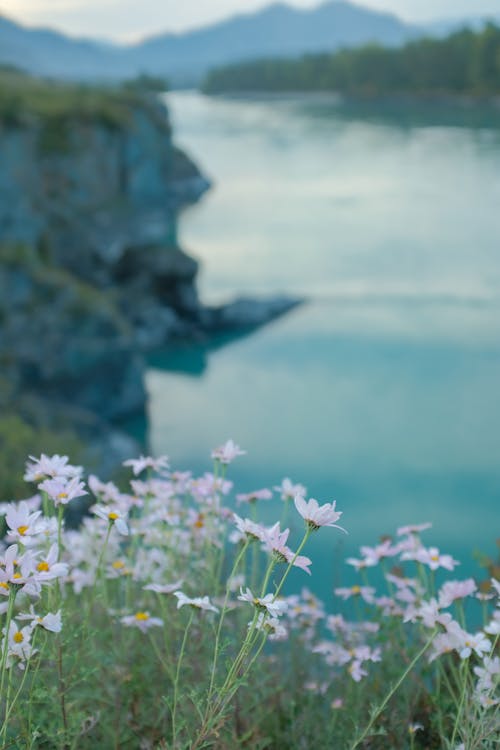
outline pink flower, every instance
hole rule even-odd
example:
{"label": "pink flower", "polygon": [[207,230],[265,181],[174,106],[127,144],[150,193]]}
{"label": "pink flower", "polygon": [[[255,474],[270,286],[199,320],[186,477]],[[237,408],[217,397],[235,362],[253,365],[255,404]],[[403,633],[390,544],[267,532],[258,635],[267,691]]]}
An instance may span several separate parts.
{"label": "pink flower", "polygon": [[225,443],[212,451],[211,456],[213,459],[218,461],[222,464],[228,465],[237,457],[246,454],[246,451],[242,451],[238,445],[231,439]]}
{"label": "pink flower", "polygon": [[417,561],[427,565],[432,570],[436,570],[441,567],[446,569],[452,571],[456,565],[461,564],[449,555],[441,554],[438,548],[434,547],[428,548],[423,547],[415,552],[413,559],[417,560]]}
{"label": "pink flower", "polygon": [[275,491],[279,492],[283,501],[292,500],[298,495],[305,498],[306,493],[306,489],[303,485],[299,484],[293,484],[289,478],[284,478],[281,485],[273,487]]}
{"label": "pink flower", "polygon": [[141,455],[138,459],[129,459],[123,462],[123,466],[131,466],[134,476],[138,476],[144,469],[149,468],[153,471],[157,472],[169,470],[169,460],[168,456],[164,455],[157,458],[149,457],[145,457]]}
{"label": "pink flower", "polygon": [[29,457],[31,462],[27,462],[26,467],[26,472],[24,476],[25,481],[39,482],[44,479],[49,478],[65,478],[81,476],[82,472],[82,467],[69,465],[67,456],[54,455],[50,458],[44,454],[38,459],[32,456]]}
{"label": "pink flower", "polygon": [[355,596],[361,596],[365,602],[372,604],[374,601],[375,588],[371,587],[355,585],[349,588],[335,588],[334,591],[335,594],[345,600],[347,600]]}
{"label": "pink flower", "polygon": [[475,581],[471,578],[461,581],[448,581],[444,583],[439,592],[438,598],[440,607],[445,608],[451,605],[451,603],[457,599],[465,598],[475,592],[477,588]]}
{"label": "pink flower", "polygon": [[233,514],[233,519],[239,532],[251,540],[257,540],[263,542],[266,540],[268,531],[266,528],[248,519],[242,519],[237,514]]}
{"label": "pink flower", "polygon": [[342,514],[342,512],[337,512],[335,509],[336,502],[319,506],[318,502],[313,498],[306,502],[302,495],[297,495],[294,500],[295,506],[300,515],[303,517],[308,527],[312,530],[317,530],[323,526],[335,527],[345,532],[343,528],[335,524]]}
{"label": "pink flower", "polygon": [[473,651],[481,658],[485,653],[489,653],[491,649],[491,643],[481,631],[473,635],[465,632],[463,641],[459,650],[460,657],[463,659],[469,658]]}
{"label": "pink flower", "polygon": [[432,527],[432,523],[426,522],[428,523],[424,523],[416,525],[409,525],[401,527],[397,529],[397,535],[399,536],[413,534],[417,534]]}
{"label": "pink flower", "polygon": [[267,533],[265,543],[265,548],[270,551],[278,562],[288,563],[300,568],[310,575],[309,566],[313,563],[310,559],[304,556],[296,555],[286,544],[289,534],[290,529],[280,532],[279,523],[276,523]]}
{"label": "pink flower", "polygon": [[238,504],[245,503],[252,503],[258,500],[268,500],[272,499],[272,493],[269,489],[265,488],[264,489],[256,490],[252,492],[248,493],[241,493],[236,495],[236,497]]}

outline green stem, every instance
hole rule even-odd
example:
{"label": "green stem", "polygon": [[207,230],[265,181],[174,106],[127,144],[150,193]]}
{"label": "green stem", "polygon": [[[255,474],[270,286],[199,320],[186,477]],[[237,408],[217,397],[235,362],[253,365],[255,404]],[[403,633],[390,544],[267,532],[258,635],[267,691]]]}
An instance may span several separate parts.
{"label": "green stem", "polygon": [[277,598],[295,562],[308,540],[308,539],[312,532],[312,529],[307,525],[306,531],[302,540],[291,561],[289,562],[281,581],[278,586],[275,592],[274,596],[273,601]]}
{"label": "green stem", "polygon": [[432,643],[439,630],[437,627],[432,633],[428,640],[417,654],[399,679],[386,696],[381,705],[374,711],[368,724],[362,733],[354,742],[351,746],[349,750],[355,750],[368,735],[373,725],[380,715],[389,701],[414,667]]}
{"label": "green stem", "polygon": [[2,654],[2,658],[0,670],[1,671],[0,684],[0,700],[3,695],[5,676],[6,663],[8,650],[8,639],[9,633],[17,590],[11,586],[9,593],[9,598],[8,607],[6,615],[6,622],[4,632],[5,632],[4,639],[4,645]]}
{"label": "green stem", "polygon": [[173,735],[172,748],[175,749],[176,745],[177,730],[176,719],[178,696],[178,689],[181,667],[184,655],[188,635],[194,616],[194,608],[191,612],[189,620],[185,630],[178,661],[174,684],[174,691],[172,713],[172,731]]}
{"label": "green stem", "polygon": [[220,637],[223,623],[227,609],[227,605],[230,589],[230,582],[237,570],[241,561],[245,554],[250,543],[250,539],[248,538],[237,556],[227,582],[225,596],[216,634],[209,690],[207,701],[207,705],[209,705],[213,691],[215,677],[218,658]]}

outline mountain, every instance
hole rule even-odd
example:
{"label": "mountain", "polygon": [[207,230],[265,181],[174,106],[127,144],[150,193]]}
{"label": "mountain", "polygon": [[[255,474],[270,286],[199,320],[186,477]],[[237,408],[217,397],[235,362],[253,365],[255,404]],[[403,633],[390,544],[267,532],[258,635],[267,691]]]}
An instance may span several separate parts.
{"label": "mountain", "polygon": [[343,0],[332,0],[309,10],[302,10],[280,3],[269,6],[255,13],[236,16],[216,24],[182,34],[165,34],[149,38],[138,44],[123,46],[76,39],[48,30],[26,28],[0,16],[0,62],[15,65],[37,74],[72,79],[111,79],[132,77],[140,73],[165,76],[175,83],[199,78],[213,66],[260,57],[287,57],[309,52],[333,50],[341,46],[353,46],[372,41],[387,45],[398,45],[419,34],[419,30],[400,21],[396,16],[372,11]]}
{"label": "mountain", "polygon": [[196,84],[212,67],[263,57],[292,57],[311,52],[333,51],[341,47],[352,47],[371,42],[387,46],[396,46],[423,35],[440,36],[461,26],[482,23],[479,18],[460,21],[445,21],[425,26],[406,24],[395,15],[375,11],[344,0],[330,0],[311,9],[299,9],[279,2],[254,13],[237,15],[221,22],[182,34],[161,34],[132,45],[114,45],[83,39],[75,39],[50,30],[26,28],[0,15],[0,61],[43,76],[77,80],[114,80],[134,77],[141,73],[168,78],[173,85]]}

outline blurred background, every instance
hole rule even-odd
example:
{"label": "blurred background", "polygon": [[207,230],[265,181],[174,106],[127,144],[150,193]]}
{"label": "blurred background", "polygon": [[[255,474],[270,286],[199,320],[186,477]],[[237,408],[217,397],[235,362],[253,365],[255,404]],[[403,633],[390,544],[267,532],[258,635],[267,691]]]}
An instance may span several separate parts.
{"label": "blurred background", "polygon": [[[0,484],[6,500],[26,494],[18,479],[27,452],[65,452],[110,477],[123,459],[142,450],[169,454],[175,469],[210,470],[209,450],[232,436],[249,454],[230,469],[241,493],[279,484],[286,475],[324,503],[336,499],[349,535],[340,550],[318,534],[315,553],[328,569],[342,555],[406,523],[434,522],[428,539],[463,561],[461,575],[476,571],[473,556],[495,555],[500,487],[500,0],[382,0],[278,3],[227,0],[177,3],[160,1],[4,0],[0,8]],[[269,522],[282,514],[277,498],[262,510]]]}

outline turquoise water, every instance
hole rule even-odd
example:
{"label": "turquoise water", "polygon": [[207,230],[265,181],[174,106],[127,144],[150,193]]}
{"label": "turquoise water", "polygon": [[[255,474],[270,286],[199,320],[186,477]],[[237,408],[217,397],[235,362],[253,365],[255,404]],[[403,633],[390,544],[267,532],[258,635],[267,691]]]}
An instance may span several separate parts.
{"label": "turquoise water", "polygon": [[[433,521],[434,527],[426,538],[464,561],[457,575],[474,573],[473,548],[493,555],[499,530],[500,475],[500,125],[493,116],[442,109],[384,108],[378,111],[347,109],[322,100],[228,101],[182,92],[168,96],[177,139],[215,183],[205,200],[182,215],[179,231],[181,244],[202,263],[199,288],[205,301],[220,301],[240,293],[261,295],[284,291],[306,297],[308,303],[250,336],[155,356],[148,374],[151,443],[155,453],[166,452],[178,468],[209,469],[209,449],[231,437],[249,452],[230,470],[241,492],[278,484],[285,475],[301,482],[321,501],[337,500],[349,537],[325,529],[316,536],[311,554],[317,570],[328,571],[335,557],[354,552],[360,544],[375,544],[379,536],[409,522]],[[264,506],[267,520],[278,519],[282,509],[279,499]],[[330,591],[330,575],[311,582],[324,596]],[[345,565],[336,571],[336,582],[350,580],[350,570]]]}

